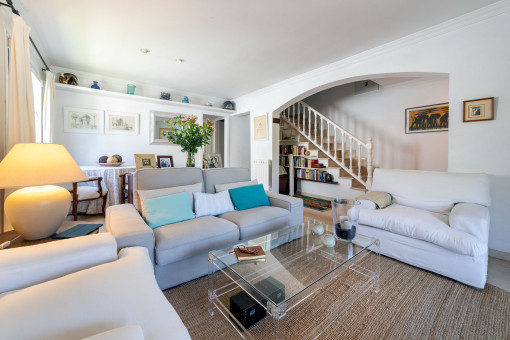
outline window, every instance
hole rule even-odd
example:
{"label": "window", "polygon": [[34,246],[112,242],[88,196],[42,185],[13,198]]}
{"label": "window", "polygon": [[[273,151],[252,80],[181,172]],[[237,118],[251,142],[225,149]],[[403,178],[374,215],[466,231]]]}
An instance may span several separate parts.
{"label": "window", "polygon": [[37,144],[42,142],[42,130],[43,126],[42,117],[42,84],[36,75],[32,71],[32,81],[33,89],[34,105],[35,123],[36,140]]}

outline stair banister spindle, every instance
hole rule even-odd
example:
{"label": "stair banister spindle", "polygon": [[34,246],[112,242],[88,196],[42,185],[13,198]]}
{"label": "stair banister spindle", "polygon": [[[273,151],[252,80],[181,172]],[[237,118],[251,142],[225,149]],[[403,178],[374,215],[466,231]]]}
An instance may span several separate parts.
{"label": "stair banister spindle", "polygon": [[314,113],[314,140],[317,145],[317,115],[315,111]]}
{"label": "stair banister spindle", "polygon": [[298,109],[297,124],[298,130],[301,131],[300,124],[300,120],[301,112],[302,104],[298,103],[297,104]]}
{"label": "stair banister spindle", "polygon": [[333,129],[334,133],[334,159],[338,159],[337,152],[337,129],[334,125]]}
{"label": "stair banister spindle", "polygon": [[344,158],[345,152],[344,135],[344,132],[345,131],[341,130],[341,142],[342,148],[341,153],[342,151],[341,162],[344,166],[345,164]]}
{"label": "stair banister spindle", "polygon": [[328,154],[331,154],[330,149],[331,142],[330,135],[330,126],[329,122],[325,122],[327,123],[327,140],[328,150]]}
{"label": "stair banister spindle", "polygon": [[361,178],[361,165],[362,167],[361,160],[361,143],[358,142],[358,162],[357,160],[358,166],[358,177]]}
{"label": "stair banister spindle", "polygon": [[308,109],[308,137],[309,139],[312,135],[312,120],[310,118],[311,113],[312,115],[312,110]]}
{"label": "stair banister spindle", "polygon": [[353,139],[350,135],[349,138],[349,168],[352,173],[353,158],[352,157],[352,143]]}
{"label": "stair banister spindle", "polygon": [[372,175],[373,171],[372,158],[373,146],[372,137],[368,137],[367,150],[367,189],[370,189],[372,184]]}

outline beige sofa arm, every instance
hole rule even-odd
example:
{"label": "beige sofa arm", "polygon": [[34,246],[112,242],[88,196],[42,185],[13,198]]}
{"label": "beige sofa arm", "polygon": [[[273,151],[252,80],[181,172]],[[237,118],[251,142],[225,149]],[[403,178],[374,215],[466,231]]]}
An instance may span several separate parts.
{"label": "beige sofa arm", "polygon": [[269,199],[271,206],[282,208],[290,211],[292,216],[290,225],[295,225],[303,223],[303,203],[302,199],[276,193],[268,191],[265,191]]}
{"label": "beige sofa arm", "polygon": [[106,212],[105,222],[106,230],[114,236],[117,242],[118,250],[127,247],[139,246],[147,248],[152,262],[154,263],[154,254],[155,240],[153,231],[145,222],[135,207],[131,204],[122,204],[109,207]]}

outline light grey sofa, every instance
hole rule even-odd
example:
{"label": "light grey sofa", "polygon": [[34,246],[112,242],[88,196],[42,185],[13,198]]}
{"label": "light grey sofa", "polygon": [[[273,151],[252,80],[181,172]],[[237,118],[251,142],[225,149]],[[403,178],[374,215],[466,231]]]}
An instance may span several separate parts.
{"label": "light grey sofa", "polygon": [[148,169],[138,170],[133,177],[133,205],[129,204],[112,206],[107,209],[105,223],[107,231],[115,236],[119,248],[138,246],[146,247],[153,262],[157,281],[162,290],[207,274],[208,268],[208,252],[232,244],[302,223],[303,217],[303,203],[300,199],[267,191],[271,206],[258,207],[246,210],[229,212],[218,216],[205,216],[152,229],[146,224],[140,213],[140,204],[137,190],[149,190],[203,183],[202,190],[207,193],[215,193],[215,184],[220,184],[250,181],[250,169],[238,168],[210,169],[202,170],[198,168],[172,168],[168,169]]}

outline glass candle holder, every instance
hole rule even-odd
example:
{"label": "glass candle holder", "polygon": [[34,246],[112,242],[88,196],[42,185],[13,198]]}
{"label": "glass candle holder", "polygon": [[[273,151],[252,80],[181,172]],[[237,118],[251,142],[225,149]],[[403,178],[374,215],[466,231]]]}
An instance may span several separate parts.
{"label": "glass candle holder", "polygon": [[134,95],[136,86],[137,85],[129,84],[127,86],[127,94]]}
{"label": "glass candle holder", "polygon": [[341,199],[332,200],[332,206],[333,220],[335,227],[335,235],[337,239],[345,241],[351,241],[355,237],[356,231],[356,227],[358,223],[359,215],[359,208],[360,202],[355,200]]}

